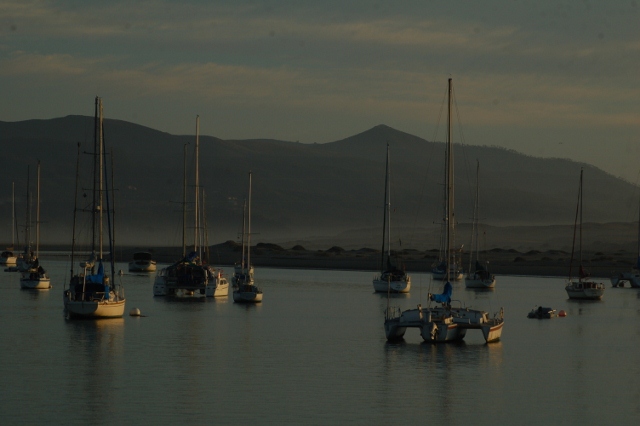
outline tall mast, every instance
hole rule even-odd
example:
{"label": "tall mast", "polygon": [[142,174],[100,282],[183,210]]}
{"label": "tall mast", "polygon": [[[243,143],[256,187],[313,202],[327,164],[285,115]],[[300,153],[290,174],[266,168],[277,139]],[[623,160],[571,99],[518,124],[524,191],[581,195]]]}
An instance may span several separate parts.
{"label": "tall mast", "polygon": [[91,247],[93,252],[95,252],[96,244],[96,235],[97,231],[96,226],[96,210],[98,205],[97,200],[98,178],[97,174],[98,168],[98,144],[100,128],[99,121],[99,97],[96,95],[94,103],[94,132],[93,163],[92,202],[91,206],[92,222],[92,236]]}
{"label": "tall mast", "polygon": [[183,201],[182,205],[183,207],[183,214],[182,245],[182,257],[184,258],[186,255],[186,219],[187,189],[187,145],[189,144],[184,144],[183,165]]}
{"label": "tall mast", "polygon": [[99,259],[103,259],[103,202],[104,196],[103,192],[104,188],[104,167],[103,163],[104,159],[104,150],[103,139],[104,135],[103,130],[103,108],[102,99],[99,97],[99,173],[99,190],[98,194],[99,200],[98,208],[99,214],[98,228],[99,232]]}
{"label": "tall mast", "polygon": [[473,256],[476,255],[476,261],[478,257],[479,245],[478,229],[479,211],[479,162],[477,159],[476,182],[476,188],[475,201],[472,226],[472,239],[471,244],[472,252],[469,257],[469,274],[471,274],[473,262]]}
{"label": "tall mast", "polygon": [[579,263],[580,267],[579,274],[579,280],[582,281],[582,234],[583,212],[583,169],[581,168],[580,180],[579,199],[579,212],[580,216],[579,239]]}
{"label": "tall mast", "polygon": [[454,189],[453,182],[453,155],[451,131],[452,127],[452,119],[451,115],[452,107],[451,103],[452,91],[452,79],[448,78],[448,105],[447,128],[447,159],[446,166],[447,170],[446,179],[447,198],[446,209],[446,219],[447,225],[445,245],[446,259],[446,281],[450,281],[450,269],[452,265],[451,258],[451,239],[453,234],[454,220],[454,206],[453,193]]}
{"label": "tall mast", "polygon": [[31,246],[30,224],[31,220],[31,203],[30,180],[30,171],[28,165],[27,188],[27,205],[25,223],[25,250],[28,258],[30,258]]}
{"label": "tall mast", "polygon": [[16,231],[15,222],[16,218],[15,217],[15,182],[12,182],[12,242],[11,246],[13,251],[15,249],[14,244],[15,246],[15,235]]}
{"label": "tall mast", "polygon": [[246,222],[246,218],[247,202],[245,198],[243,205],[243,210],[242,233],[242,240],[241,244],[242,248],[241,264],[241,268],[243,275],[245,272],[245,253],[246,243],[245,245],[246,239],[246,228],[245,230]]}
{"label": "tall mast", "polygon": [[199,226],[199,183],[199,114],[196,118],[196,120],[195,161],[195,208],[194,206],[195,214],[194,239],[194,251],[198,251],[199,257],[201,254],[199,236],[200,231]]}
{"label": "tall mast", "polygon": [[40,160],[38,160],[37,167],[37,181],[36,204],[36,257],[39,258],[39,253],[40,231]]}
{"label": "tall mast", "polygon": [[247,247],[247,267],[250,271],[251,265],[250,259],[251,241],[251,205],[252,183],[252,172],[249,172],[249,184],[248,207],[248,212]]}
{"label": "tall mast", "polygon": [[[385,249],[385,240],[386,236],[387,226],[388,226],[390,230],[390,223],[387,223],[388,219],[390,219],[389,214],[390,212],[389,197],[389,145],[387,142],[386,168],[385,173],[385,196],[384,200],[383,233],[381,255],[381,264],[380,269],[382,273],[385,269],[384,263]],[[389,250],[388,256],[390,256],[390,231],[389,232],[389,242],[387,246],[387,250]]]}
{"label": "tall mast", "polygon": [[639,269],[640,269],[640,202],[639,204],[639,208],[638,227],[638,248],[637,253],[636,268]]}

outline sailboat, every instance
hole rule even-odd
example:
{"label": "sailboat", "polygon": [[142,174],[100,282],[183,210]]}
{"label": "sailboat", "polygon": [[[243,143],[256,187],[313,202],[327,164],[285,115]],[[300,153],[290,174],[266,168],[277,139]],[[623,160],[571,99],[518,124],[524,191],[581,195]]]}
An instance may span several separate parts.
{"label": "sailboat", "polygon": [[[23,289],[51,289],[50,278],[44,269],[40,264],[39,259],[40,227],[40,161],[38,161],[37,168],[36,223],[36,249],[34,257],[26,270],[21,272],[20,283],[20,287]],[[30,191],[28,188],[28,200],[30,200]],[[27,223],[27,228],[30,228],[29,223]],[[27,232],[27,238],[29,238],[29,232]]]}
{"label": "sailboat", "polygon": [[387,144],[385,183],[385,197],[383,227],[383,240],[381,253],[380,274],[373,279],[373,283],[374,291],[381,292],[408,293],[411,287],[411,278],[405,271],[392,264],[390,245],[391,240],[390,223],[390,192],[389,169],[389,144]]}
{"label": "sailboat", "polygon": [[[449,169],[447,160],[445,160],[444,193],[444,203],[443,201],[444,212],[441,230],[440,250],[440,254],[438,262],[432,266],[432,279],[437,280],[449,281],[447,280],[458,281],[463,279],[464,275],[460,268],[461,262],[461,254],[462,248],[455,250],[455,221],[451,220],[448,216],[450,209],[450,201],[449,192],[453,193],[453,163]],[[447,158],[453,155],[453,151],[449,152],[449,146],[447,145],[445,156]],[[451,188],[449,188],[449,182],[451,182]],[[449,242],[446,241],[449,237]]]}
{"label": "sailboat", "polygon": [[623,272],[611,278],[610,280],[613,287],[620,287],[624,286],[625,281],[629,283],[631,287],[636,288],[640,288],[640,208],[639,206],[638,228],[637,249],[637,253],[636,262],[631,271]]}
{"label": "sailboat", "polygon": [[[239,303],[255,303],[262,302],[263,298],[263,293],[262,289],[255,285],[253,273],[253,269],[251,265],[251,207],[252,185],[252,173],[249,171],[248,215],[247,213],[247,229],[246,236],[243,231],[242,244],[242,251],[243,249],[241,269],[244,272],[240,275],[235,277],[235,283],[236,287],[233,292],[233,301]],[[246,263],[244,262],[245,258],[245,249],[246,251]]]}
{"label": "sailboat", "polygon": [[[94,319],[123,317],[125,306],[124,288],[121,283],[116,282],[114,247],[112,191],[111,198],[106,182],[108,174],[105,158],[105,148],[103,118],[103,106],[101,97],[95,97],[94,133],[93,176],[92,196],[89,205],[82,209],[78,207],[79,172],[80,160],[80,145],[78,145],[76,172],[76,183],[72,239],[71,276],[68,289],[64,290],[63,297],[65,312],[69,318],[87,318]],[[80,263],[79,273],[74,271],[76,256],[77,214],[78,210],[91,212],[91,255],[89,259]],[[107,237],[109,260],[105,260],[103,251],[104,237],[104,225],[105,215],[107,223]],[[105,262],[108,267],[105,271]]]}
{"label": "sailboat", "polygon": [[11,246],[1,253],[0,254],[0,265],[3,265],[15,268],[17,261],[17,256],[13,253],[14,247],[15,239],[15,184],[16,183],[12,182],[12,239]]}
{"label": "sailboat", "polygon": [[28,166],[27,171],[27,207],[25,210],[25,243],[23,252],[18,255],[17,260],[17,270],[22,273],[29,270],[35,262],[35,256],[31,246],[31,203],[30,180],[30,172]]}
{"label": "sailboat", "polygon": [[243,206],[243,217],[241,239],[242,237],[241,246],[241,261],[234,263],[234,273],[232,279],[232,286],[237,289],[240,283],[246,282],[248,281],[253,282],[254,278],[254,269],[253,265],[247,263],[245,258],[246,248],[246,210],[247,206],[245,199]]}
{"label": "sailboat", "polygon": [[186,225],[186,145],[185,149],[185,156],[183,206],[183,249],[182,258],[173,264],[160,270],[154,281],[153,292],[154,296],[190,296],[197,292],[208,297],[215,297],[228,296],[229,284],[221,269],[215,269],[207,263],[205,246],[205,229],[202,225],[203,217],[203,207],[200,202],[200,198],[202,189],[199,180],[199,115],[196,120],[195,163],[194,178],[195,176],[194,217],[194,237],[193,250],[187,254],[185,241]]}
{"label": "sailboat", "polygon": [[[569,274],[568,283],[565,288],[570,299],[595,300],[600,300],[603,296],[605,287],[603,283],[598,283],[588,279],[590,275],[583,269],[582,260],[582,229],[583,207],[583,170],[581,167],[578,200],[576,210],[576,214],[574,224],[574,230],[572,252],[569,270]],[[572,275],[576,241],[576,231],[578,234],[578,262],[579,268],[577,281]]]}
{"label": "sailboat", "polygon": [[476,192],[472,230],[472,240],[471,244],[472,250],[469,259],[469,271],[465,279],[465,288],[494,288],[496,283],[495,276],[489,272],[486,266],[488,262],[483,265],[479,259],[479,228],[478,224],[479,218],[479,161],[477,162],[476,179]]}
{"label": "sailboat", "polygon": [[[469,329],[481,329],[486,342],[492,342],[500,340],[504,322],[504,313],[502,309],[491,319],[486,311],[472,309],[465,307],[452,307],[452,301],[453,287],[451,282],[454,277],[452,273],[452,268],[445,268],[445,282],[442,294],[429,294],[429,300],[441,305],[423,307],[420,303],[416,309],[401,311],[397,308],[388,307],[385,313],[384,327],[387,340],[398,340],[402,339],[407,328],[419,328],[422,339],[430,343],[452,342],[462,340]],[[451,249],[453,232],[455,220],[454,207],[453,145],[451,135],[451,124],[452,78],[448,82],[448,104],[447,141],[445,159],[445,184],[446,188],[445,199],[445,216],[444,251],[447,265],[454,264],[452,258],[455,254]]]}

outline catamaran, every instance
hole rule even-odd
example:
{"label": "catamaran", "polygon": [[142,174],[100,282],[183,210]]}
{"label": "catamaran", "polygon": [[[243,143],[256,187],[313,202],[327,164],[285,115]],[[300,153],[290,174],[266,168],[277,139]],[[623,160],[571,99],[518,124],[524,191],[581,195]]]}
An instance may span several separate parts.
{"label": "catamaran", "polygon": [[[445,268],[445,283],[441,294],[429,294],[429,306],[425,307],[419,304],[416,309],[410,309],[403,311],[396,307],[386,307],[384,327],[387,340],[399,340],[403,338],[407,328],[418,328],[422,337],[426,342],[433,343],[461,341],[464,337],[468,329],[481,329],[486,342],[492,342],[500,340],[504,322],[504,313],[502,309],[491,318],[486,311],[472,309],[465,307],[452,307],[452,301],[453,287],[451,283],[454,277],[451,268]],[[452,79],[448,79],[448,104],[447,141],[445,159],[446,178],[445,207],[444,251],[446,264],[451,265],[454,254],[451,247],[454,224],[454,204],[453,147],[451,135],[451,113]],[[436,306],[431,306],[431,302],[435,302]]]}

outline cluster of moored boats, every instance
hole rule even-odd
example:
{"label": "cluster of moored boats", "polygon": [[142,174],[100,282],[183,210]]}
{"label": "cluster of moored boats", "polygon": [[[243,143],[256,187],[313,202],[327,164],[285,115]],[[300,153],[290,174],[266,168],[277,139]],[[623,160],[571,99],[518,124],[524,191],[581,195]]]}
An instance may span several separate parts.
{"label": "cluster of moored boats", "polygon": [[[105,160],[105,148],[102,98],[96,97],[92,174],[92,196],[88,198],[86,193],[79,196],[80,145],[78,143],[78,159],[76,165],[76,192],[74,210],[71,258],[71,277],[63,293],[64,310],[68,318],[116,318],[124,315],[126,301],[120,275],[115,270],[113,216],[113,188],[109,187],[109,175],[108,164]],[[199,116],[196,120],[195,169],[195,214],[193,250],[187,253],[185,241],[186,219],[186,145],[185,150],[185,190],[183,208],[183,254],[178,261],[160,270],[154,281],[153,296],[186,296],[201,295],[209,297],[229,296],[229,282],[220,269],[215,268],[208,263],[206,228],[203,224],[204,212],[201,201],[205,197],[199,182],[198,160],[199,138]],[[32,223],[30,186],[28,182],[28,202],[25,235],[27,243],[24,252],[17,256],[13,254],[13,247],[1,253],[0,261],[8,272],[21,272],[20,285],[23,289],[44,290],[51,288],[51,280],[39,260],[39,232],[40,162],[38,162],[38,179],[35,253],[31,248],[30,224]],[[250,258],[251,214],[251,173],[249,173],[249,202],[246,210],[247,226],[245,233],[245,219],[243,214],[242,260],[235,267],[232,282],[234,301],[240,303],[260,303],[264,292],[256,284]],[[86,234],[90,235],[90,249],[81,255],[75,240],[80,232],[77,218],[78,212],[89,212],[91,217]],[[149,252],[138,252],[129,264],[129,272],[156,272],[157,264]],[[12,224],[15,224],[15,209]],[[17,234],[13,229],[12,238]]]}
{"label": "cluster of moored boats", "polygon": [[[467,275],[463,273],[460,260],[461,249],[455,248],[454,177],[453,145],[451,135],[452,79],[448,80],[448,121],[445,161],[445,193],[442,235],[441,259],[432,267],[432,279],[443,282],[442,293],[428,294],[428,305],[406,310],[388,306],[385,312],[384,329],[388,340],[402,339],[407,328],[418,328],[423,339],[429,343],[461,341],[469,329],[481,330],[487,343],[500,340],[505,319],[503,308],[491,316],[484,310],[471,309],[452,299],[452,282],[464,279],[465,287],[473,289],[494,289],[497,279],[488,269],[488,263],[479,260],[478,230],[479,183],[476,187],[472,234],[472,251]],[[102,99],[96,96],[93,163],[93,193],[87,205],[78,205],[87,199],[86,193],[79,197],[80,144],[78,150],[71,263],[72,276],[63,292],[64,309],[69,318],[110,318],[123,316],[125,307],[124,288],[115,271],[112,216],[113,212],[113,188],[109,188],[109,176],[105,153]],[[153,295],[171,297],[189,296],[228,297],[230,284],[223,271],[210,265],[203,206],[204,194],[199,183],[199,116],[196,125],[194,188],[194,237],[192,249],[187,252],[186,237],[187,171],[185,150],[182,256],[174,263],[158,271],[153,283]],[[38,161],[35,253],[30,246],[31,193],[28,188],[28,203],[25,232],[27,241],[25,251],[17,256],[9,249],[1,253],[0,263],[6,266],[5,271],[20,271],[20,288],[44,290],[51,288],[50,277],[39,262],[40,188],[40,163]],[[387,144],[385,179],[385,198],[380,273],[373,280],[374,292],[410,293],[411,278],[404,269],[395,264],[391,256],[390,203],[390,150]],[[251,173],[249,173],[248,203],[243,204],[242,259],[235,265],[231,283],[234,301],[240,303],[262,303],[263,291],[256,285],[251,260]],[[581,169],[569,279],[565,289],[570,299],[602,299],[605,285],[591,280],[582,267],[582,195],[583,173]],[[80,212],[90,212],[91,248],[85,260],[78,262],[79,270],[74,272],[79,255],[76,245],[76,216]],[[157,265],[150,252],[137,252],[129,264],[129,272],[156,273]],[[640,223],[639,219],[639,261],[632,272],[624,273],[612,278],[612,286],[622,286],[626,281],[633,287],[640,287]],[[539,307],[529,312],[531,318],[550,318],[556,315],[554,309]],[[479,182],[479,163],[475,176]],[[577,269],[577,277],[572,276]]]}

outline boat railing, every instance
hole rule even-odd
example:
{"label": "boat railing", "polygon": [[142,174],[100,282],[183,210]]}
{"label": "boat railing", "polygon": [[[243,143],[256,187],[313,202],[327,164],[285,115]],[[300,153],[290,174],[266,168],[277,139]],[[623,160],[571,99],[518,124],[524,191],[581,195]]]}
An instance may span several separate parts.
{"label": "boat railing", "polygon": [[398,318],[401,316],[401,308],[399,307],[387,307],[385,310],[385,320],[389,320],[393,319]]}

